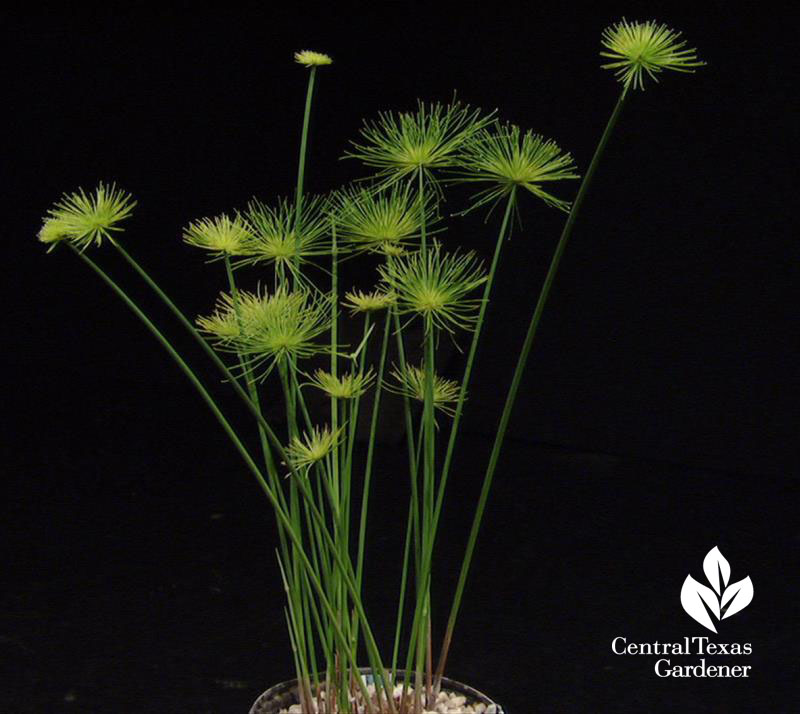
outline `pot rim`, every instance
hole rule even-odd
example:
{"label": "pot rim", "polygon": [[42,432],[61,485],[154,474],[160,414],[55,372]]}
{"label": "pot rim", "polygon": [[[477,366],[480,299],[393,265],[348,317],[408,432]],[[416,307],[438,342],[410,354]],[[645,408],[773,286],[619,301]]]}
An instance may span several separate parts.
{"label": "pot rim", "polygon": [[[263,692],[255,701],[248,714],[273,714],[273,710],[266,708],[272,704],[275,714],[283,707],[296,702],[288,699],[297,699],[292,696],[295,691],[298,679],[294,678],[274,685]],[[446,677],[442,677],[442,688],[465,695],[482,704],[496,706],[496,714],[505,714],[502,706],[478,690],[460,682]],[[370,667],[362,667],[359,671],[370,678],[374,673]],[[405,675],[404,670],[397,670],[398,678]]]}

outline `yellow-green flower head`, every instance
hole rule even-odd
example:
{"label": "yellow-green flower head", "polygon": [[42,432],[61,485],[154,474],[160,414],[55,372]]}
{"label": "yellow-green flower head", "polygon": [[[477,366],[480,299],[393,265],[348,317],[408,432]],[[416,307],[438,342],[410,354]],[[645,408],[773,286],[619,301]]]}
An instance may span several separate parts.
{"label": "yellow-green flower head", "polygon": [[275,362],[285,362],[288,358],[297,359],[307,358],[326,350],[326,346],[318,344],[314,341],[330,327],[330,306],[327,296],[313,294],[304,290],[287,291],[279,288],[275,293],[262,295],[256,305],[242,313],[241,334],[233,341],[236,350],[253,358],[250,363],[253,370],[266,363],[267,369],[263,376],[267,376]]}
{"label": "yellow-green flower head", "polygon": [[334,432],[326,425],[322,428],[312,427],[311,431],[305,433],[301,436],[294,436],[285,450],[286,456],[291,466],[296,469],[307,468],[321,461],[332,452],[334,448],[341,442],[343,427]]}
{"label": "yellow-green flower head", "polygon": [[349,309],[351,314],[375,312],[387,309],[396,302],[396,294],[379,290],[375,290],[366,293],[360,290],[354,290],[346,293],[342,302],[343,306]]}
{"label": "yellow-green flower head", "polygon": [[272,307],[279,301],[281,297],[288,300],[291,293],[281,291],[271,296],[266,293],[254,293],[246,291],[237,291],[236,300],[231,294],[221,293],[217,300],[214,313],[207,317],[201,316],[197,318],[196,322],[200,329],[214,339],[219,345],[225,345],[240,337],[245,326],[252,326],[267,310],[264,305],[272,299]]}
{"label": "yellow-green flower head", "polygon": [[238,213],[232,218],[225,214],[212,218],[205,218],[192,222],[184,229],[183,236],[184,241],[190,245],[206,250],[213,254],[218,258],[225,256],[239,256],[248,254],[248,246],[252,238],[252,230],[245,219]]}
{"label": "yellow-green flower head", "polygon": [[94,192],[87,194],[82,190],[65,196],[49,210],[38,236],[40,241],[53,245],[62,240],[68,241],[83,251],[93,243],[99,245],[103,239],[113,240],[113,234],[123,230],[119,224],[130,216],[136,204],[128,193],[116,188],[115,184],[107,185],[101,182]]}
{"label": "yellow-green flower head", "polygon": [[425,319],[426,330],[433,326],[453,332],[453,328],[469,328],[474,323],[480,300],[468,296],[487,280],[485,270],[472,252],[464,254],[449,254],[442,251],[439,243],[434,241],[427,251],[414,253],[378,267],[381,277],[387,289],[397,295],[397,306],[399,314],[412,313],[420,315]]}
{"label": "yellow-green flower head", "polygon": [[319,368],[312,375],[308,384],[321,390],[331,397],[343,399],[354,399],[364,394],[371,385],[374,379],[374,375],[371,369],[366,372],[352,372],[336,376]]}
{"label": "yellow-green flower head", "polygon": [[524,189],[543,200],[546,204],[565,211],[569,210],[569,202],[556,198],[542,188],[542,184],[559,180],[579,178],[574,162],[569,153],[563,152],[556,143],[530,131],[523,133],[517,125],[497,125],[492,131],[483,130],[466,142],[460,155],[460,165],[455,182],[491,184],[474,196],[473,208],[506,196],[517,187]]}
{"label": "yellow-green flower head", "polygon": [[294,359],[306,358],[325,351],[328,347],[315,343],[316,339],[328,329],[330,318],[329,303],[326,296],[319,295],[315,297],[305,290],[290,291],[281,287],[272,293],[239,291],[235,299],[231,294],[224,293],[218,298],[215,311],[211,316],[197,318],[199,328],[212,337],[221,348],[251,356],[249,367],[252,374],[264,367],[261,377],[267,377],[275,363],[284,361],[290,357]]}
{"label": "yellow-green flower head", "polygon": [[411,190],[410,185],[396,185],[384,190],[355,187],[337,192],[332,199],[333,213],[336,224],[337,237],[344,243],[356,250],[384,253],[397,247],[403,247],[420,236],[422,218],[424,215],[427,231],[435,219],[435,206],[431,192],[421,207],[418,194]]}
{"label": "yellow-green flower head", "polygon": [[309,50],[294,52],[294,60],[298,63],[303,65],[308,68],[333,64],[332,63],[333,61],[331,57],[325,54]]}
{"label": "yellow-green flower head", "polygon": [[680,41],[680,33],[654,21],[642,22],[630,22],[624,20],[604,30],[601,41],[607,51],[600,51],[601,56],[615,60],[601,66],[613,70],[626,89],[630,87],[644,89],[643,77],[645,73],[654,81],[658,81],[657,74],[665,70],[684,72],[694,72],[694,68],[705,65],[705,62],[698,60],[695,49],[685,49],[686,41]]}
{"label": "yellow-green flower head", "polygon": [[[403,368],[394,367],[391,374],[396,382],[385,385],[389,391],[423,402],[425,398],[425,373],[423,368],[407,365]],[[458,400],[461,387],[457,381],[446,379],[434,373],[433,384],[433,395],[434,407],[451,416],[454,412],[454,407]]]}
{"label": "yellow-green flower head", "polygon": [[455,153],[468,138],[492,121],[491,116],[482,116],[480,110],[471,108],[457,101],[444,105],[438,103],[426,104],[420,101],[416,112],[399,113],[385,112],[378,115],[377,121],[365,121],[360,133],[362,143],[351,142],[353,149],[344,156],[361,160],[365,165],[378,169],[380,175],[391,181],[420,170],[425,172],[453,166]]}
{"label": "yellow-green flower head", "polygon": [[329,223],[325,213],[326,207],[326,199],[320,197],[304,196],[298,222],[296,211],[296,203],[287,199],[279,199],[275,206],[269,206],[255,199],[248,204],[246,215],[248,222],[252,228],[253,235],[248,247],[249,257],[246,262],[274,264],[280,270],[296,271],[300,266],[316,256],[330,255],[331,245],[329,238]]}
{"label": "yellow-green flower head", "polygon": [[240,336],[241,330],[239,322],[233,310],[227,310],[219,306],[210,316],[197,316],[196,323],[201,330],[217,341],[217,343],[223,345],[231,342]]}

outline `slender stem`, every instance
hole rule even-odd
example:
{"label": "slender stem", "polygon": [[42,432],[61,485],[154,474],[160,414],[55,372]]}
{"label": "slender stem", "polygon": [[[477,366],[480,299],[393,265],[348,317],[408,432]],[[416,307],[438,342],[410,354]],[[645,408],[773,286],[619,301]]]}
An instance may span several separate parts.
{"label": "slender stem", "polygon": [[[295,239],[299,249],[299,238],[300,220],[302,213],[302,207],[306,158],[309,128],[310,117],[316,71],[316,67],[312,66],[309,71],[309,77],[308,81],[301,139],[298,164],[297,180],[295,200]],[[294,258],[296,272],[299,268],[299,255],[296,250]]]}
{"label": "slender stem", "polygon": [[364,482],[362,494],[357,557],[357,583],[360,590],[362,582],[365,540],[373,460],[383,381],[388,347],[391,322],[391,312],[387,310],[384,327],[378,370],[375,383],[375,389],[364,475]]}
{"label": "slender stem", "polygon": [[[411,487],[411,497],[413,506],[415,573],[419,578],[420,564],[420,543],[419,520],[417,486],[418,471],[416,453],[414,442],[414,430],[409,396],[404,393],[403,398],[405,427],[409,464],[409,472]],[[407,364],[402,333],[402,328],[396,306],[391,306],[391,311],[395,329],[399,366],[402,374],[406,371]]]}
{"label": "slender stem", "polygon": [[509,196],[484,289],[478,316],[471,342],[462,381],[450,431],[450,435],[441,474],[433,523],[433,531],[436,531],[443,503],[446,485],[455,449],[461,418],[484,322],[504,240],[516,198],[516,188],[513,188]]}
{"label": "slender stem", "polygon": [[[435,327],[432,320],[427,320],[425,327],[425,335],[423,423],[424,442],[423,473],[422,546],[423,550],[422,563],[423,580],[428,566],[428,555],[432,548],[432,540],[433,496],[435,483],[435,424],[434,401],[435,353]],[[423,617],[420,623],[421,631],[417,641],[418,652],[417,669],[417,677],[419,678],[424,661],[430,659],[426,650],[427,638],[422,635],[431,628],[430,593],[430,585],[428,580],[428,587],[422,592],[423,604]],[[426,227],[424,203],[424,175],[420,168],[418,179],[418,198],[420,205],[420,227],[423,256],[425,252],[426,238]],[[432,671],[427,671],[427,695],[430,700]],[[421,690],[421,682],[417,681],[417,685]]]}
{"label": "slender stem", "polygon": [[[422,550],[422,568],[423,580],[427,580],[426,588],[421,592],[423,613],[420,623],[420,631],[417,642],[418,651],[417,672],[421,672],[424,661],[428,659],[426,649],[427,640],[426,633],[430,627],[430,580],[426,576],[430,569],[429,564],[432,551],[432,529],[435,458],[435,428],[433,382],[434,378],[435,342],[434,326],[432,321],[428,321],[425,332],[425,389],[423,415],[424,442],[423,467]],[[430,698],[430,680],[432,673],[428,672],[427,694]]]}
{"label": "slender stem", "polygon": [[448,621],[436,673],[437,682],[441,682],[466,581],[489,493],[510,418],[538,326],[562,257],[587,191],[621,112],[628,89],[624,88],[619,97],[599,142],[566,221],[542,286],[514,372],[496,434],[460,572],[457,588]]}
{"label": "slender stem", "polygon": [[395,635],[392,658],[392,681],[395,681],[397,669],[397,662],[399,651],[399,647],[401,636],[407,580],[409,556],[412,528],[412,519],[411,504],[409,508],[403,554],[401,577],[400,592],[398,600]]}
{"label": "slender stem", "polygon": [[[332,280],[331,295],[330,368],[334,381],[338,376],[338,265],[337,242],[335,224],[332,224]],[[338,431],[339,399],[331,394],[330,400],[331,420],[331,427],[334,434]],[[334,481],[338,490],[339,468],[340,461],[339,456],[338,438],[334,444],[333,473]]]}

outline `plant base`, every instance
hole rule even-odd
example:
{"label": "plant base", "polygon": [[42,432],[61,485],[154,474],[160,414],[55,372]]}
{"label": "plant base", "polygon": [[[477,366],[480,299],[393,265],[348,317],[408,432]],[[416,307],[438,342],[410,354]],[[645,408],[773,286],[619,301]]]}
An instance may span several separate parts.
{"label": "plant base", "polygon": [[[440,707],[436,707],[431,711],[453,714],[504,714],[502,707],[484,694],[468,686],[450,679],[442,678],[442,691],[454,695],[448,702],[442,702]],[[260,695],[251,707],[249,714],[278,714],[282,711],[288,711],[290,707],[298,704],[297,680],[292,680],[275,685]],[[371,670],[362,668],[362,674],[371,682]],[[402,683],[405,674],[398,671],[397,682]]]}

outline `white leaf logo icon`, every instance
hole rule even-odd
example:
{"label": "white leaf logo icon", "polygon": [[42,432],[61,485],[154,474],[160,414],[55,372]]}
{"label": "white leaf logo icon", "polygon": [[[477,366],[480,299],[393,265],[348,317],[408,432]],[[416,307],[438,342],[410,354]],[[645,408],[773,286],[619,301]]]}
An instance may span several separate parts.
{"label": "white leaf logo icon", "polygon": [[690,574],[686,577],[681,590],[681,603],[685,611],[696,621],[713,632],[717,632],[712,615],[718,620],[725,619],[745,608],[753,600],[753,585],[749,576],[735,583],[729,585],[731,570],[729,563],[715,545],[706,555],[703,562],[703,569],[711,588],[699,583]]}
{"label": "white leaf logo icon", "polygon": [[716,545],[706,556],[703,563],[703,569],[707,579],[717,594],[720,595],[723,587],[727,586],[730,576],[731,569],[729,564]]}
{"label": "white leaf logo icon", "polygon": [[752,601],[754,592],[752,582],[749,576],[742,580],[729,586],[722,595],[721,604],[721,609],[724,613],[722,619],[727,618],[745,608]]}
{"label": "white leaf logo icon", "polygon": [[719,603],[715,593],[709,588],[694,580],[690,574],[685,579],[681,592],[681,602],[685,611],[695,620],[708,629],[716,633],[716,628],[704,604],[704,602],[715,616],[720,620]]}

